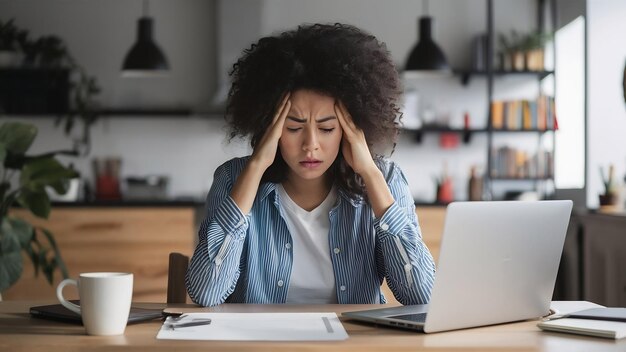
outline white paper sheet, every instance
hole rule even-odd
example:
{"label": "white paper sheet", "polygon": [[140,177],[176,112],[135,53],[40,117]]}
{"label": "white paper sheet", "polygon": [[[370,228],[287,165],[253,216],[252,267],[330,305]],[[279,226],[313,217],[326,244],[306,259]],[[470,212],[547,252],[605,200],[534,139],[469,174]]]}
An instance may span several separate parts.
{"label": "white paper sheet", "polygon": [[346,340],[348,336],[339,319],[335,313],[188,313],[176,323],[190,322],[194,319],[211,319],[211,323],[207,325],[170,329],[169,325],[173,322],[171,316],[166,320],[157,335],[157,339],[196,340],[254,341],[323,341]]}

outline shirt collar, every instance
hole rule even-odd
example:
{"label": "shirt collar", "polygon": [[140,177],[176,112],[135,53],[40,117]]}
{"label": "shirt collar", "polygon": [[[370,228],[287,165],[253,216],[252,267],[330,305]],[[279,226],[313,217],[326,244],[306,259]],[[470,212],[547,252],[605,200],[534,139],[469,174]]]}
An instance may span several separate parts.
{"label": "shirt collar", "polygon": [[265,200],[266,197],[271,193],[275,193],[276,189],[276,184],[271,182],[266,182],[262,184],[261,183],[260,188],[258,193],[261,201]]}
{"label": "shirt collar", "polygon": [[[339,200],[343,199],[354,207],[358,207],[362,205],[365,201],[364,197],[360,195],[353,195],[340,188],[338,190]],[[266,182],[260,185],[259,196],[261,201],[263,201],[271,194],[276,194],[276,183],[270,182]]]}

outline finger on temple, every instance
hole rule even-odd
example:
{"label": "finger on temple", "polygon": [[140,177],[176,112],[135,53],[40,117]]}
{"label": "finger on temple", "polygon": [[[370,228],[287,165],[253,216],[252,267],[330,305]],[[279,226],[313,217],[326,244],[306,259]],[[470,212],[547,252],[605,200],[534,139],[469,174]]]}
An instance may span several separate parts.
{"label": "finger on temple", "polygon": [[287,100],[280,113],[279,121],[284,121],[290,110],[291,105],[291,101],[289,100]]}
{"label": "finger on temple", "polygon": [[273,120],[274,124],[280,117],[285,109],[288,102],[289,102],[290,92],[288,91],[283,94],[281,98],[280,102],[277,106]]}
{"label": "finger on temple", "polygon": [[345,123],[346,123],[344,114],[339,104],[341,103],[338,100],[334,107],[335,112],[340,123],[341,126],[345,128]]}
{"label": "finger on temple", "polygon": [[335,108],[340,124],[344,132],[344,136],[351,138],[351,137],[354,133],[356,128],[354,124],[350,120],[349,116],[342,107],[341,105],[336,105]]}
{"label": "finger on temple", "polygon": [[341,102],[340,103],[340,109],[341,109],[344,116],[345,120],[351,127],[356,128],[356,124],[354,122],[345,105]]}

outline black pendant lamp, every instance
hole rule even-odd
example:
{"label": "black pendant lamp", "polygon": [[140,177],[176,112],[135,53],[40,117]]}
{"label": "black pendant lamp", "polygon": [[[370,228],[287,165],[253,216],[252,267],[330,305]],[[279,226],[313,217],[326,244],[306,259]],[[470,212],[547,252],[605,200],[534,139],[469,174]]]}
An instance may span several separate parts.
{"label": "black pendant lamp", "polygon": [[137,33],[137,40],[128,53],[125,58],[122,67],[123,75],[128,75],[132,76],[139,75],[147,75],[162,74],[169,70],[169,66],[166,58],[161,50],[153,40],[153,19],[148,16],[148,2],[144,0],[143,5],[143,16],[138,20]]}
{"label": "black pendant lamp", "polygon": [[437,44],[432,40],[432,17],[428,16],[428,0],[424,0],[424,16],[420,17],[419,22],[419,41],[412,50],[408,58],[405,69],[407,71],[433,71],[446,72],[451,71],[443,52]]}

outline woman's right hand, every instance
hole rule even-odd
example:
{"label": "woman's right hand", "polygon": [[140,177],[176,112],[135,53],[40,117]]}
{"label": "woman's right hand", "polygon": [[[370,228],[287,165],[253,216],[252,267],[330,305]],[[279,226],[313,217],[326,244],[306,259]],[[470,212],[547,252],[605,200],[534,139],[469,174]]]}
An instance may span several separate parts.
{"label": "woman's right hand", "polygon": [[276,111],[272,122],[258,144],[255,146],[254,151],[246,166],[239,175],[234,185],[230,195],[233,200],[244,214],[248,214],[252,207],[261,180],[264,173],[274,161],[278,148],[278,143],[282,133],[284,122],[291,106],[290,98],[290,93],[286,93],[282,99]]}
{"label": "woman's right hand", "polygon": [[290,92],[284,93],[284,95],[274,115],[273,120],[264,135],[256,146],[250,160],[253,160],[256,165],[266,170],[274,161],[278,146],[279,140],[282,134],[284,122],[291,106],[290,96]]}

